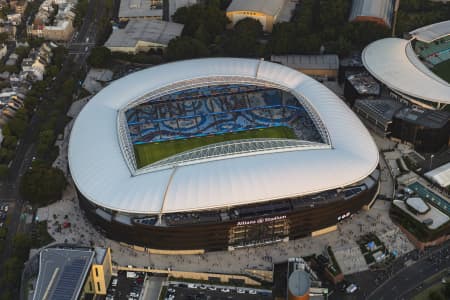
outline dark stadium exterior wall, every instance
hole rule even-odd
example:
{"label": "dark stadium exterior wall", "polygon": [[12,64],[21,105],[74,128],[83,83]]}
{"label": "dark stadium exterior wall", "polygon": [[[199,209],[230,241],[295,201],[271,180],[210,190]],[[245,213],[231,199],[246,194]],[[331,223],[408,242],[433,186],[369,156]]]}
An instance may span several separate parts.
{"label": "dark stadium exterior wall", "polygon": [[[222,222],[184,225],[176,226],[151,226],[138,224],[126,225],[115,220],[107,221],[95,213],[96,207],[78,191],[80,206],[85,212],[88,219],[107,237],[114,240],[150,249],[171,250],[202,250],[209,251],[226,250],[229,246],[229,232],[244,220],[237,220]],[[370,189],[365,190],[348,200],[343,199],[312,207],[308,206],[288,213],[280,214],[264,215],[264,218],[282,218],[288,220],[289,231],[288,238],[293,239],[309,236],[312,232],[335,225],[339,222],[338,217],[344,214],[353,214],[372,201],[378,192],[378,182]]]}

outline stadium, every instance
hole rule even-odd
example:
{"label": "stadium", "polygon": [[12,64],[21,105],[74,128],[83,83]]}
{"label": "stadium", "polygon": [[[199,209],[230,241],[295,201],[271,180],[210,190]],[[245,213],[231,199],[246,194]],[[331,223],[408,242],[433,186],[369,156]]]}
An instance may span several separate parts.
{"label": "stadium", "polygon": [[388,38],[379,40],[372,43],[365,48],[362,54],[363,63],[366,69],[378,80],[389,88],[393,96],[406,103],[410,103],[428,109],[444,109],[450,102],[450,21],[444,21],[417,29],[409,33],[411,39]]}
{"label": "stadium", "polygon": [[379,185],[378,150],[369,133],[352,111],[331,91],[306,75],[284,66],[260,60],[225,58],[210,58],[170,63],[139,71],[112,83],[89,101],[74,122],[69,144],[69,167],[78,193],[80,205],[88,218],[110,238],[151,251],[211,251],[265,244],[323,233],[335,229],[336,224],[370,203],[376,197]]}

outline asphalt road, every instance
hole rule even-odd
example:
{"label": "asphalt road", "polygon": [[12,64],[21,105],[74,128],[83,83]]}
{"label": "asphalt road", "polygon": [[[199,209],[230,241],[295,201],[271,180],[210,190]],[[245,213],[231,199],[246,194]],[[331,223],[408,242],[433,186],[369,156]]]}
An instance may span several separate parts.
{"label": "asphalt road", "polygon": [[[12,255],[12,239],[19,229],[21,212],[23,207],[23,201],[20,196],[19,189],[20,178],[31,165],[33,156],[35,156],[35,152],[34,141],[39,131],[41,121],[38,116],[38,114],[34,114],[30,121],[26,131],[19,144],[16,150],[15,156],[10,166],[9,178],[1,183],[0,188],[0,199],[3,202],[12,203],[11,208],[9,213],[10,221],[8,225],[8,232],[5,243],[6,247],[0,255],[0,270],[3,270],[3,262]],[[98,21],[104,14],[104,0],[90,0],[89,5],[88,12],[79,31],[73,47],[77,48],[83,47],[84,50],[86,45],[81,45],[88,37],[90,41],[95,41],[96,32],[96,28]],[[52,84],[54,87],[59,85],[71,74],[68,72],[77,72],[71,66],[71,58],[75,63],[75,68],[86,68],[86,59],[93,45],[89,43],[89,49],[81,54],[77,54],[73,57],[68,56],[64,62],[60,73]],[[72,47],[69,43],[69,51],[72,51]],[[44,102],[47,97],[43,95]]]}
{"label": "asphalt road", "polygon": [[430,255],[422,258],[418,261],[410,266],[403,269],[390,278],[389,280],[378,287],[368,298],[369,299],[383,300],[404,299],[404,295],[406,294],[412,289],[420,285],[425,280],[435,274],[450,267],[450,247],[448,242],[442,247],[431,250]]}

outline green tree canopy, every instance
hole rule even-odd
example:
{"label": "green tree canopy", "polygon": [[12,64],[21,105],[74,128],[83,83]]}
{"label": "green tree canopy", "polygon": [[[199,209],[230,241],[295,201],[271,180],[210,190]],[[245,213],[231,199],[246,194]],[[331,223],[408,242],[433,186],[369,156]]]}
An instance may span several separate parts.
{"label": "green tree canopy", "polygon": [[227,23],[229,22],[224,11],[220,9],[217,1],[213,1],[207,5],[199,4],[180,8],[174,13],[173,18],[174,22],[180,23],[184,24],[183,35],[193,37],[201,41],[206,44],[212,43],[216,36],[224,32]]}
{"label": "green tree canopy", "polygon": [[112,57],[111,52],[108,48],[104,47],[97,47],[93,48],[88,59],[88,64],[93,67],[99,68],[103,68],[108,67]]}
{"label": "green tree canopy", "polygon": [[65,188],[66,182],[63,172],[59,169],[48,166],[42,163],[36,163],[31,170],[28,170],[23,176],[20,183],[20,190],[23,197],[27,200],[36,205],[43,206],[60,199]]}
{"label": "green tree canopy", "polygon": [[233,29],[229,31],[222,41],[222,48],[225,55],[235,57],[252,57],[263,56],[263,46],[259,43],[259,39],[263,36],[263,29],[262,24],[258,21],[254,19],[250,18],[245,18],[236,23]]}
{"label": "green tree canopy", "polygon": [[8,166],[5,164],[0,164],[0,179],[5,179],[8,175]]}
{"label": "green tree canopy", "polygon": [[205,44],[198,40],[190,37],[179,37],[170,41],[165,54],[166,59],[170,61],[195,58],[204,57],[208,57],[210,53],[208,49]]}
{"label": "green tree canopy", "polygon": [[9,38],[9,34],[7,32],[4,32],[0,33],[0,44],[3,43],[5,43]]}
{"label": "green tree canopy", "polygon": [[28,116],[27,111],[23,108],[22,108],[18,110],[13,118],[9,123],[9,127],[13,135],[17,136],[15,137],[20,137],[24,134],[28,124]]}

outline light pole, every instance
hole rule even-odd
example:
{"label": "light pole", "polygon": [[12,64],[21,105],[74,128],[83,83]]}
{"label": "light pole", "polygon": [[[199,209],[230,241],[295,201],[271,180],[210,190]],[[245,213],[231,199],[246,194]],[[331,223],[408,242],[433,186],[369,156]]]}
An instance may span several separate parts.
{"label": "light pole", "polygon": [[394,18],[392,28],[392,37],[395,37],[395,32],[396,28],[397,20],[398,11],[400,3],[400,0],[396,0],[394,6],[395,4],[394,9]]}

